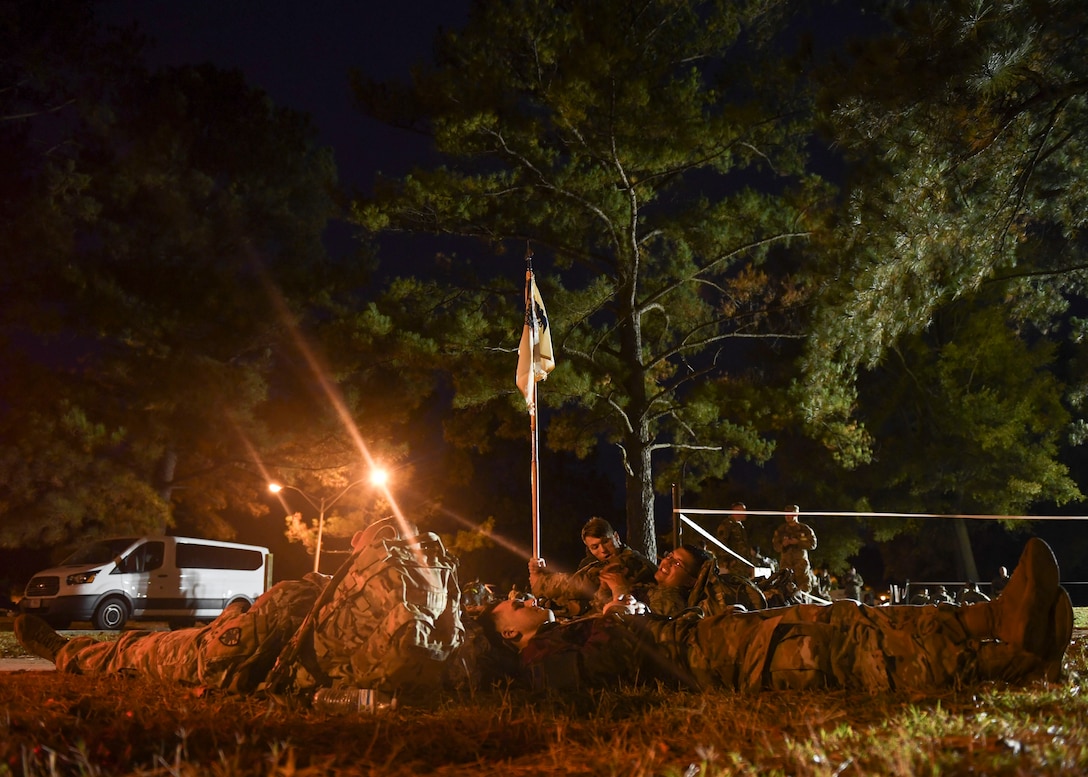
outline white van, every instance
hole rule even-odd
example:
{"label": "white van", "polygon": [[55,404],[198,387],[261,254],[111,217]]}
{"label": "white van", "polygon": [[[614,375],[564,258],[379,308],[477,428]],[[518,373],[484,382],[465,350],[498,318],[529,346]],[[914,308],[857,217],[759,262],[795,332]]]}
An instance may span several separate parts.
{"label": "white van", "polygon": [[59,567],[38,572],[29,582],[19,606],[23,612],[37,614],[56,628],[65,628],[75,621],[88,621],[97,629],[117,630],[129,620],[161,620],[176,628],[216,617],[233,601],[254,602],[272,584],[272,555],[266,547],[183,537],[149,536],[104,539],[84,545],[64,560]]}

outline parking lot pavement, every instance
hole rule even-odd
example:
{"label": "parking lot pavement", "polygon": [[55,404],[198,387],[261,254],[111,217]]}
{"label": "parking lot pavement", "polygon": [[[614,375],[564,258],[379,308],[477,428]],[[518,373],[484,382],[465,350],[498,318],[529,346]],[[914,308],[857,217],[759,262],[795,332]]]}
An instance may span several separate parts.
{"label": "parking lot pavement", "polygon": [[37,657],[22,657],[18,658],[0,658],[0,673],[7,673],[27,671],[55,671],[55,667],[53,663],[45,659]]}
{"label": "parking lot pavement", "polygon": [[[0,673],[5,673],[25,671],[56,671],[51,661],[37,657],[29,657],[0,658]],[[0,632],[12,632],[13,617],[8,615],[0,615]]]}

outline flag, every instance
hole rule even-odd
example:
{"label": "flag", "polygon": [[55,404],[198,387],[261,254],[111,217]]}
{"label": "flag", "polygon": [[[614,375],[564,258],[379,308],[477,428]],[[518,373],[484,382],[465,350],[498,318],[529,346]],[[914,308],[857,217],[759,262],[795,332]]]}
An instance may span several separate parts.
{"label": "flag", "polygon": [[527,402],[531,406],[533,393],[533,382],[546,379],[555,366],[550,329],[545,307],[536,284],[533,272],[529,269],[526,276],[526,310],[523,330],[519,348],[516,382]]}

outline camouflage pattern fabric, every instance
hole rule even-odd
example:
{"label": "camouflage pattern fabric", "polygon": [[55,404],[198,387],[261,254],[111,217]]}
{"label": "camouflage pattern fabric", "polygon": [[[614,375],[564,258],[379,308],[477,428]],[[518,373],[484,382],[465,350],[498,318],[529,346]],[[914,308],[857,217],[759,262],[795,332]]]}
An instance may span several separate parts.
{"label": "camouflage pattern fabric", "polygon": [[795,605],[802,603],[798,588],[794,580],[793,570],[787,568],[779,570],[770,576],[759,581],[758,585],[766,600],[767,606],[771,608]]}
{"label": "camouflage pattern fabric", "polygon": [[811,527],[799,522],[782,524],[776,530],[773,536],[773,547],[780,555],[779,569],[792,569],[794,576],[794,580],[800,591],[807,592],[814,588],[816,581],[811,569],[808,551],[817,548],[817,538]]}
{"label": "camouflage pattern fabric", "polygon": [[600,581],[600,572],[607,566],[620,565],[626,579],[635,584],[652,583],[657,567],[642,554],[629,547],[625,546],[606,563],[595,558],[584,564],[573,574],[565,574],[545,568],[533,576],[531,590],[534,596],[554,602],[564,614],[572,616],[584,615],[590,612],[600,612],[613,598],[610,588]]}
{"label": "camouflage pattern fabric", "polygon": [[657,615],[668,616],[678,615],[690,607],[689,600],[690,589],[684,587],[670,586],[663,586],[654,582],[646,585],[634,587],[631,592],[635,599],[646,604],[650,612]]}
{"label": "camouflage pattern fabric", "polygon": [[739,690],[837,688],[860,689],[875,693],[890,690],[933,690],[976,679],[977,642],[969,640],[953,608],[869,607],[845,599],[829,605],[802,605],[735,616],[705,619],[693,625],[686,636],[687,662],[702,684],[732,687]]}
{"label": "camouflage pattern fabric", "polygon": [[233,605],[208,626],[168,632],[125,631],[116,642],[99,642],[87,637],[72,639],[58,653],[55,663],[59,671],[80,673],[133,672],[160,679],[239,691],[308,692],[319,686],[348,685],[394,692],[432,689],[432,682],[442,683],[448,670],[444,663],[464,639],[455,559],[448,555],[437,535],[427,534],[403,540],[395,533],[360,547],[332,580],[317,574],[275,585],[246,611]]}
{"label": "camouflage pattern fabric", "polygon": [[766,609],[767,601],[763,593],[748,577],[730,573],[719,573],[715,560],[711,559],[704,563],[688,598],[688,606],[698,606],[706,616],[732,611],[734,605],[740,605],[749,610]]}
{"label": "camouflage pattern fabric", "polygon": [[777,689],[845,688],[877,693],[891,690],[919,692],[950,688],[986,679],[1021,680],[1038,671],[1041,660],[1003,644],[969,639],[954,606],[920,607],[871,607],[844,599],[831,605],[808,605],[705,617],[692,609],[675,618],[611,614],[553,626],[534,637],[521,655],[526,668],[538,682],[542,678],[553,687],[564,673],[577,673],[566,683],[585,687],[670,678],[675,682],[695,687],[731,689],[744,692]]}
{"label": "camouflage pattern fabric", "polygon": [[734,610],[734,605],[740,605],[748,610],[763,609],[768,605],[763,593],[750,579],[729,573],[723,574],[719,573],[716,559],[710,558],[701,566],[695,582],[690,588],[659,585],[655,582],[634,587],[632,593],[638,601],[644,602],[655,615],[675,616],[690,608],[697,608],[705,615],[714,615]]}
{"label": "camouflage pattern fabric", "polygon": [[616,615],[595,615],[564,622],[545,625],[520,654],[524,675],[535,690],[566,691],[615,686],[625,682],[653,683],[659,681],[671,684],[684,683],[687,678],[679,663],[657,654],[652,635],[635,628]]}
{"label": "camouflage pattern fabric", "polygon": [[234,604],[207,626],[166,632],[126,631],[115,641],[100,642],[86,636],[70,639],[57,655],[55,662],[58,671],[83,674],[117,672],[137,673],[164,680],[245,692],[255,689],[273,665],[280,651],[299,627],[327,582],[327,578],[311,573],[302,579],[278,583],[261,596],[247,611]]}
{"label": "camouflage pattern fabric", "polygon": [[[746,560],[752,561],[752,551],[748,537],[747,530],[743,522],[727,518],[717,526],[716,536],[725,546]],[[750,577],[752,573],[752,568],[738,561],[727,554],[720,551],[718,558],[722,569],[741,576]]]}
{"label": "camouflage pattern fabric", "polygon": [[319,686],[355,686],[405,694],[426,693],[442,681],[445,660],[463,643],[465,631],[460,612],[460,593],[456,573],[457,561],[447,553],[437,535],[428,533],[411,538],[382,538],[353,554],[349,572],[336,587],[329,601],[317,605],[310,634],[302,638],[301,651],[290,667],[292,687],[305,692]]}

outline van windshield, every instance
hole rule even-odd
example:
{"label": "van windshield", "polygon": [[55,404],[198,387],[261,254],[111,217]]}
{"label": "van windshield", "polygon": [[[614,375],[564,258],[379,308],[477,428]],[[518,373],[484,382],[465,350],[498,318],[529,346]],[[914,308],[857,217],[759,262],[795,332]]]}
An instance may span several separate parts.
{"label": "van windshield", "polygon": [[138,538],[118,538],[94,542],[80,547],[62,562],[62,566],[94,564],[103,564],[111,562],[124,551],[135,543]]}

